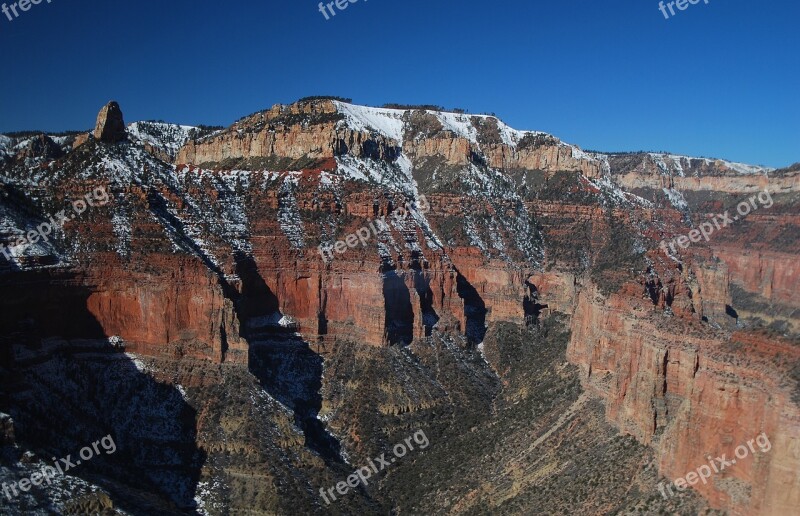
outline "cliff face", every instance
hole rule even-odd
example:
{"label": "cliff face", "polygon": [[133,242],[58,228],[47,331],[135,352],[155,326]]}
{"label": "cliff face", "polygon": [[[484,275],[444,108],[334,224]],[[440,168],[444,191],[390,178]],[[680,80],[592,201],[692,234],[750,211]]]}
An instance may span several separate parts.
{"label": "cliff face", "polygon": [[478,158],[492,168],[541,170],[551,172],[567,170],[581,172],[589,177],[599,177],[603,168],[603,162],[592,158],[573,146],[564,144],[554,137],[540,133],[515,131],[493,117],[475,116],[410,109],[365,109],[335,101],[319,101],[288,105],[277,105],[268,110],[245,117],[223,132],[198,142],[188,141],[177,156],[177,163],[225,165],[236,163],[258,168],[262,159],[283,160],[285,165],[299,159],[322,160],[345,155],[357,158],[393,161],[402,153],[417,159],[436,158],[451,166],[466,166]]}
{"label": "cliff face", "polygon": [[778,171],[763,167],[734,163],[718,159],[698,158],[658,153],[640,154],[612,155],[605,158],[608,162],[610,170],[616,182],[628,190],[639,189],[674,189],[680,192],[721,192],[733,194],[740,194],[763,191],[768,185],[772,191],[795,192],[800,188],[798,181],[799,173],[795,168]]}
{"label": "cliff face", "polygon": [[[515,131],[493,117],[413,109],[374,109],[328,99],[272,107],[216,132],[149,122],[128,126],[126,142],[40,136],[21,141],[3,140],[0,241],[11,249],[0,257],[2,331],[16,340],[0,354],[0,366],[10,367],[44,338],[120,338],[129,351],[161,361],[187,361],[248,368],[275,400],[291,412],[309,447],[329,460],[337,454],[319,414],[353,450],[377,437],[366,423],[378,412],[389,419],[376,427],[389,428],[397,416],[417,417],[478,396],[475,418],[485,418],[482,397],[497,395],[485,374],[525,396],[530,385],[515,385],[519,367],[494,330],[509,324],[537,328],[565,320],[571,332],[565,351],[586,390],[603,401],[606,420],[653,449],[661,474],[674,479],[766,431],[775,449],[743,462],[696,489],[715,506],[743,514],[782,514],[797,505],[800,438],[797,387],[800,364],[796,257],[800,250],[796,169],[774,171],[725,162],[659,155],[590,155],[545,133]],[[658,244],[689,232],[692,226],[765,188],[771,189],[773,203],[686,249],[668,250]],[[348,367],[413,375],[419,382],[380,385],[382,400],[365,397],[357,377],[341,384],[322,378],[322,359],[335,372]],[[72,216],[46,240],[15,246],[62,208]],[[446,349],[454,374],[443,395],[439,352]],[[79,213],[72,201],[102,190],[106,195]],[[425,358],[420,366],[402,354],[409,345]],[[224,439],[204,434],[214,452],[224,451]],[[407,394],[425,383],[425,392]]]}
{"label": "cliff face", "polygon": [[748,460],[742,460],[708,482],[694,487],[717,506],[727,508],[734,514],[787,514],[798,504],[800,493],[787,466],[798,459],[794,453],[775,455],[777,449],[792,450],[797,446],[799,412],[785,381],[800,356],[797,346],[784,341],[738,332],[722,337],[696,322],[676,321],[652,310],[647,304],[615,295],[609,300],[601,299],[590,288],[579,296],[572,327],[573,333],[568,352],[569,359],[581,367],[584,385],[606,399],[606,417],[619,427],[657,449],[662,472],[669,478],[679,478],[709,462],[707,457],[733,456],[735,448],[766,432],[774,449],[769,453],[757,453]]}
{"label": "cliff face", "polygon": [[340,123],[344,118],[332,100],[295,104],[288,106],[277,105],[269,110],[245,117],[226,130],[198,142],[190,140],[180,151],[176,159],[177,163],[208,164],[253,160],[256,164],[259,159],[294,160],[305,158],[312,160],[322,160],[345,154],[376,159],[389,159],[397,155],[397,142],[382,136],[373,137],[369,132],[345,127]]}

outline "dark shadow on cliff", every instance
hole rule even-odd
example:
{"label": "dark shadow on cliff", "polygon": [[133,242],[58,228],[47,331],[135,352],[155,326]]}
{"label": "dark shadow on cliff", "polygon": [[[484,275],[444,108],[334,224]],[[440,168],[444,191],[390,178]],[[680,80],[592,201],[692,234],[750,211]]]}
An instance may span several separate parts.
{"label": "dark shadow on cliff", "polygon": [[464,313],[466,321],[465,335],[470,343],[477,344],[483,342],[487,330],[486,325],[486,317],[488,312],[485,303],[478,292],[470,282],[459,272],[457,276],[457,293],[464,303]]}
{"label": "dark shadow on cliff", "polygon": [[[116,506],[133,514],[194,514],[196,510],[195,494],[206,455],[196,445],[196,413],[175,387],[157,381],[119,347],[110,344],[100,324],[86,308],[90,290],[80,286],[80,278],[62,273],[23,272],[0,275],[0,303],[3,315],[0,325],[3,352],[0,364],[0,410],[13,416],[18,448],[6,447],[5,460],[16,461],[25,449],[32,451],[47,464],[69,456],[76,465],[69,473],[102,487],[110,494]],[[98,447],[99,453],[77,465],[80,450],[110,435],[116,449]],[[44,484],[30,491],[37,504],[53,509]],[[78,495],[70,487],[68,499]]]}
{"label": "dark shadow on cliff", "polygon": [[318,453],[327,462],[341,462],[340,444],[317,418],[322,406],[322,390],[323,358],[311,349],[309,344],[297,335],[298,325],[280,313],[278,299],[263,279],[253,258],[242,253],[235,253],[236,272],[241,280],[241,293],[232,293],[237,316],[241,324],[241,335],[248,343],[248,369],[259,381],[268,394],[294,412],[295,423],[304,433],[306,446]]}
{"label": "dark shadow on cliff", "polygon": [[411,301],[411,294],[403,278],[393,269],[383,271],[383,293],[385,305],[385,335],[389,344],[409,345],[413,340],[414,316]]}
{"label": "dark shadow on cliff", "polygon": [[537,326],[540,324],[540,320],[543,310],[547,309],[549,305],[539,303],[539,291],[537,286],[527,280],[525,283],[528,292],[523,299],[523,307],[526,325],[531,326]]}
{"label": "dark shadow on cliff", "polygon": [[430,286],[430,279],[425,276],[422,263],[420,262],[421,258],[415,256],[410,265],[414,272],[414,286],[420,301],[420,306],[423,322],[425,337],[431,337],[434,328],[440,319],[434,308],[434,299],[433,292]]}
{"label": "dark shadow on cliff", "polygon": [[271,337],[263,335],[260,340],[250,342],[248,368],[268,393],[294,413],[295,424],[303,431],[305,438],[305,445],[317,453],[327,462],[342,462],[340,442],[326,431],[325,425],[317,418],[322,405],[321,389],[322,385],[323,359],[310,348],[309,344],[299,337],[289,334],[281,334],[277,331]]}

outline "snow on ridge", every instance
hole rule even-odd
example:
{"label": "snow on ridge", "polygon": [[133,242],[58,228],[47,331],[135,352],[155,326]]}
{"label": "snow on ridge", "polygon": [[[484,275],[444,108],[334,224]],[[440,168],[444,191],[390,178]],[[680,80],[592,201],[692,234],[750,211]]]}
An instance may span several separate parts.
{"label": "snow on ridge", "polygon": [[[514,129],[494,115],[468,114],[445,111],[423,110],[427,113],[436,117],[445,129],[477,145],[478,133],[472,119],[476,118],[487,119],[492,118],[496,120],[501,139],[507,146],[514,147],[527,135],[539,135],[552,136],[558,139],[560,145],[571,149],[573,159],[602,163],[604,172],[611,172],[607,154],[586,153],[576,145],[564,142],[547,132]],[[414,109],[380,108],[359,105],[333,100],[338,112],[345,116],[344,124],[356,130],[368,132],[375,131],[384,136],[399,142],[403,142],[404,116]],[[659,153],[647,153],[655,160],[657,165],[666,173],[671,169],[666,160],[671,162],[673,171],[681,176],[685,175],[684,167],[690,166],[692,160],[700,160],[709,165],[716,163],[742,175],[764,174],[775,170],[774,168],[758,166],[718,159],[700,158],[682,155]]]}
{"label": "snow on ridge", "polygon": [[[497,123],[498,129],[501,139],[505,145],[512,147],[516,147],[521,140],[527,136],[542,136],[555,138],[561,145],[569,147],[573,149],[573,153],[583,153],[581,149],[576,146],[564,142],[554,135],[543,131],[533,130],[522,130],[511,127],[498,117],[494,115],[475,114],[460,115],[467,117],[471,124],[472,118],[477,118],[485,120],[490,119],[494,119]],[[594,158],[584,153],[586,159],[590,160],[594,160]],[[473,143],[477,142],[473,138]]]}
{"label": "snow on ridge", "polygon": [[128,145],[99,152],[100,162],[99,166],[92,166],[82,172],[81,177],[89,178],[93,174],[107,174],[112,181],[117,184],[127,184],[141,181],[141,176],[146,169],[154,173],[166,173],[165,164],[148,153],[141,147],[134,145]]}
{"label": "snow on ridge", "polygon": [[693,157],[689,156],[665,153],[658,153],[650,152],[648,154],[654,161],[659,168],[665,173],[669,173],[669,166],[665,160],[670,160],[678,176],[685,177],[684,166],[691,166],[691,161],[701,161],[707,165],[719,164],[741,175],[762,175],[776,170],[773,168],[728,161],[723,159],[717,159]]}
{"label": "snow on ridge", "polygon": [[406,111],[398,109],[375,108],[345,103],[338,101],[333,101],[339,113],[345,115],[345,120],[348,126],[356,130],[367,132],[374,130],[386,137],[394,140],[401,143],[403,139],[404,122],[403,117]]}
{"label": "snow on ridge", "polygon": [[[603,171],[610,172],[609,160],[585,152],[575,145],[569,144],[546,132],[514,129],[494,115],[465,114],[446,111],[424,110],[427,114],[435,117],[441,124],[443,129],[480,147],[478,140],[478,130],[473,121],[476,118],[484,120],[492,119],[496,120],[499,134],[502,142],[509,147],[516,148],[519,142],[526,136],[550,136],[556,139],[559,145],[570,149],[573,159],[595,162],[600,161],[603,165]],[[346,118],[340,125],[359,131],[378,133],[397,142],[401,145],[404,140],[405,120],[406,114],[415,109],[379,108],[358,105],[334,100],[337,111]],[[348,172],[359,178],[364,175],[347,166]]]}
{"label": "snow on ridge", "polygon": [[0,158],[8,154],[8,150],[13,146],[13,140],[7,136],[3,135],[0,135]]}
{"label": "snow on ridge", "polygon": [[[404,119],[406,114],[416,109],[381,108],[358,105],[334,100],[337,111],[345,116],[345,125],[355,130],[368,132],[375,131],[386,137],[402,143],[405,123]],[[508,146],[515,147],[526,136],[530,135],[537,136],[541,135],[554,136],[541,131],[514,129],[494,115],[461,113],[435,110],[423,110],[424,112],[437,118],[445,130],[449,131],[476,144],[478,132],[473,122],[474,118],[496,120],[501,139]],[[564,143],[582,153],[577,147]],[[592,156],[585,155],[586,159],[593,160]]]}
{"label": "snow on ridge", "polygon": [[[131,139],[139,142],[149,144],[155,147],[163,149],[174,155],[190,138],[190,133],[198,128],[192,126],[173,124],[162,122],[141,121],[128,124],[127,131]],[[155,129],[160,132],[163,138],[158,138],[149,131],[150,128]]]}
{"label": "snow on ridge", "polygon": [[722,162],[726,167],[735,171],[743,175],[752,175],[765,174],[773,171],[776,169],[769,167],[765,167],[754,165],[745,164],[736,162],[732,162],[725,160],[717,160]]}
{"label": "snow on ridge", "polygon": [[595,161],[598,159],[587,153],[578,147],[570,144],[565,144],[570,147],[572,152],[572,158],[574,159],[591,161]]}
{"label": "snow on ridge", "polygon": [[432,112],[428,111],[428,113],[434,114],[442,125],[444,129],[453,133],[460,137],[468,140],[473,143],[477,143],[477,131],[472,122],[470,115],[444,112]]}
{"label": "snow on ridge", "polygon": [[25,149],[36,137],[26,137],[24,138],[18,139],[11,149],[15,153],[19,152]]}

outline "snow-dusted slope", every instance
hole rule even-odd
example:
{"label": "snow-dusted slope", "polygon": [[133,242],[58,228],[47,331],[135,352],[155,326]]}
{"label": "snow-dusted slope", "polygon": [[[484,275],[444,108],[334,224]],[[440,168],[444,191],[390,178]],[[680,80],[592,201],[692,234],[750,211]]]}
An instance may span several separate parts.
{"label": "snow-dusted slope", "polygon": [[[318,181],[308,182],[321,193],[333,191],[339,203],[347,182],[363,183],[420,203],[421,194],[446,192],[463,195],[486,207],[491,216],[479,216],[462,207],[462,213],[454,212],[446,226],[458,229],[484,254],[511,260],[521,257],[532,264],[541,260],[543,249],[536,221],[527,204],[538,187],[535,182],[527,184],[500,166],[491,166],[479,157],[441,165],[423,163],[413,151],[422,137],[414,118],[437,127],[435,138],[468,140],[469,152],[489,154],[505,144],[504,155],[523,155],[542,146],[559,159],[579,161],[572,174],[581,174],[582,165],[593,162],[595,176],[586,172],[574,186],[602,206],[639,208],[651,203],[624,190],[610,170],[617,156],[585,152],[544,132],[515,130],[493,116],[427,110],[375,108],[333,101],[340,118],[337,128],[365,132],[388,139],[393,150],[385,160],[351,153],[336,156],[336,169],[319,171]],[[60,160],[44,163],[6,162],[0,176],[24,191],[62,184],[66,180],[106,180],[114,192],[126,192],[132,184],[148,191],[149,217],[161,227],[176,251],[197,255],[213,269],[219,269],[229,251],[250,254],[251,222],[243,209],[247,185],[260,184],[264,190],[279,189],[276,225],[294,249],[303,249],[316,240],[329,244],[337,238],[334,219],[316,225],[304,219],[306,207],[297,201],[307,185],[298,183],[302,172],[196,170],[188,167],[177,170],[171,162],[183,144],[209,130],[160,122],[138,122],[128,125],[128,142],[112,146],[96,145],[91,154],[62,167]],[[749,175],[763,173],[769,169],[741,164],[667,154],[640,154],[637,163],[648,161],[651,172],[682,176],[705,165],[716,171],[725,166],[736,174]],[[450,244],[447,237],[439,233],[442,221],[412,209],[410,221],[420,230],[417,236],[410,226],[401,228],[410,240],[396,243],[399,248],[442,251]],[[131,220],[136,217],[123,194],[116,194],[111,217],[117,253],[128,256],[131,238]],[[21,212],[6,210],[0,213],[0,231],[9,239],[22,234],[40,221]],[[0,137],[0,157],[22,150],[33,139]],[[677,190],[669,189],[663,193],[677,209],[686,210],[686,201]],[[58,256],[56,248],[26,248],[24,256]],[[557,173],[560,162],[547,173]],[[385,246],[394,245],[387,236]],[[69,258],[60,256],[59,263]]]}
{"label": "snow-dusted slope", "polygon": [[130,139],[141,144],[148,144],[154,148],[162,151],[172,158],[176,156],[179,149],[197,132],[198,128],[193,126],[179,125],[160,122],[155,122],[146,121],[142,122],[136,122],[128,125],[127,130]]}
{"label": "snow-dusted slope", "polygon": [[2,159],[6,156],[13,145],[12,139],[4,135],[0,135],[0,159]]}
{"label": "snow-dusted slope", "polygon": [[374,131],[388,138],[401,142],[403,138],[404,126],[404,118],[406,111],[397,109],[393,109],[375,108],[344,103],[337,101],[333,101],[338,110],[345,118],[342,123],[349,128],[362,131]]}
{"label": "snow-dusted slope", "polygon": [[[609,155],[598,153],[587,153],[577,146],[563,142],[549,133],[538,131],[514,129],[495,117],[488,115],[477,115],[431,110],[421,110],[434,117],[441,123],[443,129],[469,141],[480,149],[479,134],[475,119],[486,121],[490,119],[496,121],[501,140],[504,144],[514,148],[527,136],[540,136],[552,138],[558,145],[570,148],[574,159],[600,162],[605,174],[610,172]],[[340,114],[345,115],[341,125],[356,130],[372,132],[399,142],[403,142],[408,120],[413,109],[400,109],[378,108],[356,105],[339,101],[333,101]],[[751,165],[719,159],[699,158],[682,155],[659,153],[647,153],[663,172],[683,176],[684,170],[699,165],[727,169],[734,173],[742,175],[757,175],[772,172],[773,168]]]}
{"label": "snow-dusted slope", "polygon": [[715,165],[724,167],[738,174],[745,175],[761,175],[776,170],[773,168],[751,165],[719,159],[699,158],[681,155],[658,153],[649,153],[649,155],[664,173],[672,172],[681,177],[685,176],[685,169],[701,164],[707,166]]}
{"label": "snow-dusted slope", "polygon": [[[406,127],[405,123],[412,111],[422,111],[436,118],[441,124],[443,129],[469,141],[474,144],[479,145],[478,132],[473,119],[487,120],[492,119],[496,121],[501,139],[504,144],[514,147],[526,136],[552,136],[547,133],[536,131],[514,129],[492,115],[478,115],[432,110],[395,109],[385,108],[377,108],[346,103],[339,101],[334,101],[339,113],[345,116],[342,126],[357,130],[373,132],[402,143]],[[561,143],[575,149],[576,154],[581,154],[581,150],[575,146]],[[588,155],[582,154],[586,159],[594,159]]]}
{"label": "snow-dusted slope", "polygon": [[[499,215],[488,232],[493,236],[489,246],[484,245],[474,222],[468,216],[464,220],[464,229],[469,237],[481,251],[488,254],[490,247],[499,251],[501,257],[508,258],[505,252],[505,243],[500,235],[502,226],[506,231],[510,244],[518,248],[529,261],[536,262],[541,258],[542,252],[533,222],[515,188],[515,184],[499,170],[471,164],[462,171],[462,186],[468,190],[466,194],[485,199],[496,206],[498,213],[505,214],[507,210],[501,208],[500,202],[516,202],[515,215],[510,217]],[[420,186],[414,178],[412,158],[403,151],[394,162],[377,161],[349,156],[337,157],[338,168],[337,172],[343,179],[370,182],[392,187],[415,199],[420,199]],[[344,118],[339,125],[355,130],[375,133],[395,141],[403,149],[407,132],[406,122],[411,114],[410,110],[365,107],[336,101],[335,105]],[[443,129],[480,147],[478,131],[473,120],[473,115],[426,110],[425,114],[436,117]],[[443,249],[444,245],[440,236],[436,234],[424,213],[420,211],[412,211],[412,221],[422,229],[428,249]],[[540,135],[545,133],[525,131],[518,131],[495,119],[501,139],[504,144],[514,147],[527,135]],[[407,247],[421,253],[421,248],[413,240],[405,243]],[[487,115],[479,115],[480,119],[494,118]],[[391,247],[392,242],[384,242]]]}
{"label": "snow-dusted slope", "polygon": [[[588,153],[576,146],[565,143],[546,132],[515,130],[491,115],[474,115],[430,110],[373,108],[335,101],[336,108],[343,117],[340,127],[379,135],[395,141],[402,152],[395,161],[379,161],[346,155],[337,157],[338,168],[337,173],[344,180],[359,181],[393,187],[417,199],[421,189],[414,175],[413,156],[407,155],[408,145],[416,142],[410,142],[409,119],[421,112],[440,123],[442,129],[457,138],[466,139],[476,149],[483,149],[480,125],[495,124],[501,141],[515,152],[525,137],[535,137],[550,144],[569,149],[568,155],[574,159],[600,165],[601,177],[583,177],[583,186],[603,206],[628,207],[632,209],[652,206],[651,202],[627,192],[615,182],[610,174],[609,155]],[[528,213],[517,183],[509,177],[507,171],[475,162],[462,166],[455,172],[458,192],[470,198],[486,200],[495,212],[493,220],[480,222],[472,213],[463,213],[463,229],[472,244],[486,254],[508,259],[513,247],[534,264],[540,259],[543,252],[533,216]],[[440,236],[435,234],[424,215],[420,214],[419,223],[426,231],[429,249],[442,249],[444,245]],[[440,180],[437,169],[424,173],[435,182]]]}

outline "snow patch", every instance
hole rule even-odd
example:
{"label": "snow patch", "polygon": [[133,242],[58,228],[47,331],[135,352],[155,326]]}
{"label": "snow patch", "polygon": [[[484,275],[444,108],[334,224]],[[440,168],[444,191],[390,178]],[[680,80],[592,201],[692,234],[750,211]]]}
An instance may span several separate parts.
{"label": "snow patch", "polygon": [[280,188],[278,218],[280,229],[289,240],[293,248],[297,249],[301,249],[305,248],[305,232],[303,223],[296,197],[296,193],[298,186],[298,178],[292,175],[286,175]]}
{"label": "snow patch", "polygon": [[350,128],[358,131],[369,132],[375,132],[401,143],[403,137],[404,124],[403,117],[406,111],[398,109],[375,108],[350,104],[337,101],[333,101],[339,113],[345,116],[346,125]]}
{"label": "snow patch", "polygon": [[707,166],[720,165],[742,175],[761,175],[766,174],[775,170],[774,168],[751,165],[719,159],[700,158],[674,154],[652,153],[648,153],[660,170],[666,175],[674,173],[681,177],[685,177],[685,172],[684,167],[691,167],[694,161],[700,162]]}
{"label": "snow patch", "polygon": [[685,211],[688,210],[688,204],[687,202],[681,193],[673,188],[662,188],[663,191],[672,205],[672,206],[681,211]]}
{"label": "snow patch", "polygon": [[155,148],[163,151],[171,157],[174,158],[182,146],[190,139],[191,133],[198,128],[191,126],[179,125],[160,122],[136,122],[131,124],[126,128],[130,139],[135,142],[142,144],[148,144]]}
{"label": "snow patch", "polygon": [[13,146],[13,140],[5,135],[0,135],[0,158],[4,158],[5,156],[9,155],[9,151]]}

